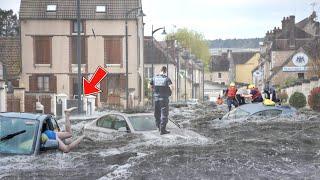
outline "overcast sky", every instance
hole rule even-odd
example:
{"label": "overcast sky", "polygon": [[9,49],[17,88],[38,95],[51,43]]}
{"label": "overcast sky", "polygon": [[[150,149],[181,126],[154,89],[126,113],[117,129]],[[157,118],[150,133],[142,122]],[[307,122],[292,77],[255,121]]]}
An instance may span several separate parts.
{"label": "overcast sky", "polygon": [[[263,37],[267,30],[273,29],[276,26],[281,26],[281,21],[284,16],[295,15],[296,17],[296,22],[310,15],[313,9],[310,3],[315,2],[319,3],[315,8],[316,11],[320,13],[320,4],[320,0],[142,0],[143,4],[143,8],[146,15],[145,20],[146,24],[145,35],[151,35],[151,26],[159,27],[166,26],[168,32],[175,31],[174,27],[181,28],[186,27],[203,33],[207,39],[211,39],[242,38],[248,38]],[[5,9],[13,9],[16,13],[19,10],[20,0],[0,0],[0,8]],[[157,35],[158,40],[162,38],[161,35]]]}

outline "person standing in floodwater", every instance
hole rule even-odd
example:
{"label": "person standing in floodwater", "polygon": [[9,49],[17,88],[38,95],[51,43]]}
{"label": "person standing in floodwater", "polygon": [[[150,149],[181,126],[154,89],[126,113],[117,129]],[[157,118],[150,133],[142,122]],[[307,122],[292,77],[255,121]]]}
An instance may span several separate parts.
{"label": "person standing in floodwater", "polygon": [[162,66],[160,73],[154,77],[153,78],[150,83],[150,85],[153,91],[154,95],[154,100],[155,110],[154,114],[156,121],[156,125],[160,131],[160,135],[171,133],[165,129],[168,122],[169,108],[169,97],[170,97],[172,93],[171,89],[172,82],[170,78],[166,76],[167,70],[166,66]]}

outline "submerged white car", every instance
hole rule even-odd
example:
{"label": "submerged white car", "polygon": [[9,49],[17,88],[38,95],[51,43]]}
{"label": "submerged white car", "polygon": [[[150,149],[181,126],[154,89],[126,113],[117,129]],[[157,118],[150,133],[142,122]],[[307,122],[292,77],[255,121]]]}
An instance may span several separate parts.
{"label": "submerged white car", "polygon": [[173,140],[177,139],[192,140],[196,142],[203,142],[205,138],[195,132],[185,129],[180,129],[179,124],[169,120],[167,125],[167,129],[172,133],[164,135],[161,135],[157,127],[156,128],[155,118],[152,113],[129,114],[119,113],[108,113],[96,119],[89,123],[84,126],[84,133],[88,136],[95,140],[103,140],[101,141],[110,140],[114,140],[119,137],[123,137],[127,134],[138,134],[143,135],[144,139],[162,139]]}
{"label": "submerged white car", "polygon": [[[108,133],[117,132],[136,133],[150,131],[158,131],[158,128],[156,127],[154,115],[150,113],[138,114],[134,114],[114,113],[109,113],[107,114],[102,116],[91,122],[84,127],[85,131],[102,132]],[[167,129],[175,129],[179,128],[179,124],[175,124],[170,121],[169,121],[167,125]]]}

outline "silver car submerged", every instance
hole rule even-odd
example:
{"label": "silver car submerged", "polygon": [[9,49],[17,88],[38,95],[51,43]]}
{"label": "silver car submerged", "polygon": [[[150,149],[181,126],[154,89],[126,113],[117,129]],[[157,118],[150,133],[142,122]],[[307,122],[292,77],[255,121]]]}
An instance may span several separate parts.
{"label": "silver car submerged", "polygon": [[255,119],[263,118],[284,117],[289,117],[297,115],[297,111],[295,108],[288,106],[266,106],[262,104],[264,103],[254,103],[252,104],[246,104],[236,108],[223,116],[223,117],[218,119],[222,120],[226,120],[243,119],[249,120],[250,119],[257,118]]}

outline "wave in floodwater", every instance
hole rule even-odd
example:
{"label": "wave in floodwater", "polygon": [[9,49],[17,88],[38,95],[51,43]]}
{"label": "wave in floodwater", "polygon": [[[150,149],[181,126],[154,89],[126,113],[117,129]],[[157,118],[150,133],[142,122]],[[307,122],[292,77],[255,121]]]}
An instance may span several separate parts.
{"label": "wave in floodwater", "polygon": [[[42,179],[46,178],[51,179],[258,179],[318,179],[320,175],[320,119],[318,114],[302,114],[294,118],[257,119],[250,121],[243,120],[229,121],[214,120],[222,115],[224,111],[201,108],[181,108],[172,110],[171,118],[183,125],[184,128],[175,131],[169,135],[161,136],[156,133],[134,134],[128,134],[108,140],[103,134],[95,134],[95,142],[85,141],[74,151],[68,154],[64,154],[57,151],[50,151],[37,156],[13,156],[0,158],[0,179]],[[76,131],[80,131],[84,124],[82,120],[75,125]]]}

